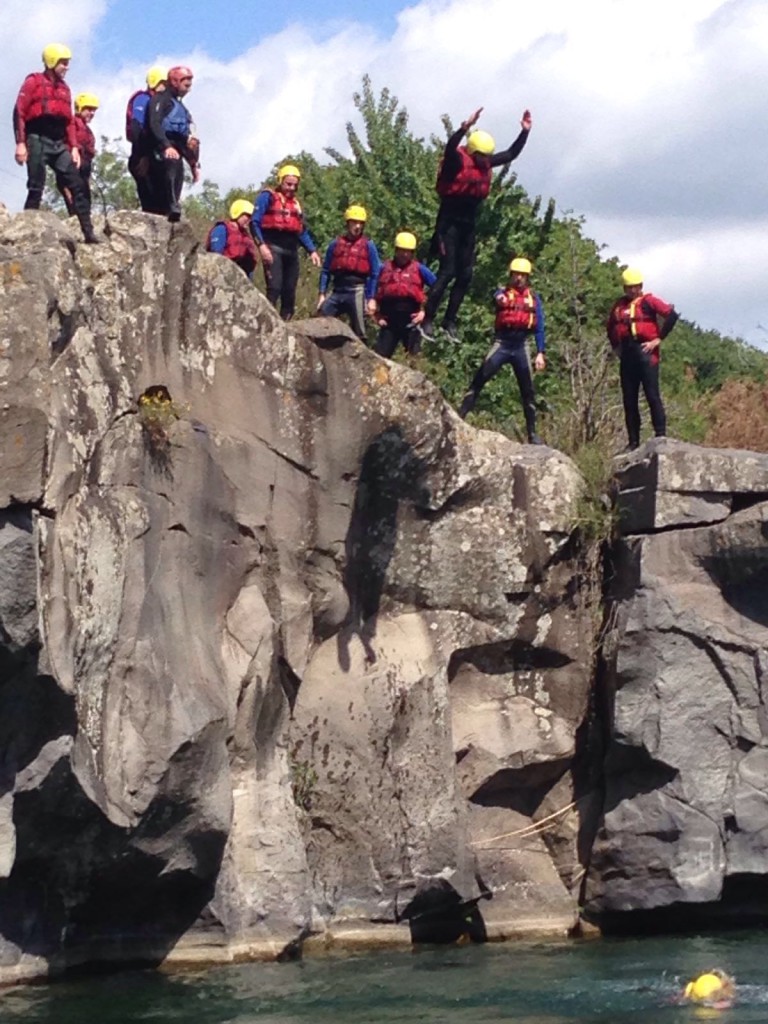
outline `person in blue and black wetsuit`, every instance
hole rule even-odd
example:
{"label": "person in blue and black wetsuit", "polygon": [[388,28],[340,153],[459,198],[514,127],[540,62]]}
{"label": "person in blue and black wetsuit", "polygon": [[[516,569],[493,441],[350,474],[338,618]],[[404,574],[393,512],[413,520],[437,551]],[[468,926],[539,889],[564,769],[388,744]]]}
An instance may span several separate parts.
{"label": "person in blue and black wetsuit", "polygon": [[281,318],[287,321],[293,318],[299,273],[298,245],[307,251],[314,266],[320,267],[321,260],[305,222],[303,211],[296,194],[300,184],[300,170],[294,165],[288,164],[279,168],[277,188],[264,190],[258,195],[252,219],[252,230],[258,244],[263,265],[268,299],[276,308],[279,300]]}
{"label": "person in blue and black wetsuit", "polygon": [[141,209],[146,212],[158,212],[152,186],[152,155],[153,149],[148,127],[148,110],[152,97],[166,88],[167,69],[154,65],[147,71],[146,78],[147,89],[135,91],[128,101],[126,109],[126,139],[132,144],[128,162],[128,169],[135,182]]}
{"label": "person in blue and black wetsuit", "polygon": [[157,207],[156,212],[167,215],[170,222],[180,221],[181,213],[180,201],[184,178],[183,158],[189,165],[194,183],[199,180],[199,143],[194,134],[191,114],[182,101],[192,87],[193,73],[188,67],[178,66],[168,70],[166,90],[153,96],[150,102],[147,118],[153,149],[153,185]]}
{"label": "person in blue and black wetsuit", "polygon": [[[493,169],[515,160],[526,144],[532,123],[530,111],[524,111],[519,136],[506,150],[495,152],[495,141],[488,132],[473,129],[483,109],[479,107],[448,140],[438,173],[436,188],[441,200],[430,250],[430,258],[440,259],[436,285],[431,289],[422,326],[422,334],[430,338],[434,319],[447,287],[453,282],[442,326],[453,340],[458,340],[457,329],[458,312],[471,283],[475,260],[476,222],[481,203],[489,193]],[[465,132],[467,136],[466,146],[460,145]]]}
{"label": "person in blue and black wetsuit", "polygon": [[496,311],[494,343],[474,377],[460,407],[459,415],[463,418],[473,409],[480,391],[507,363],[511,364],[519,386],[525,419],[528,441],[533,444],[543,444],[536,432],[536,418],[535,395],[527,346],[528,335],[533,334],[536,341],[535,369],[540,372],[546,368],[544,313],[539,295],[529,288],[529,277],[532,269],[530,261],[524,258],[515,258],[509,263],[510,279],[506,287],[498,289],[494,296]]}
{"label": "person in blue and black wetsuit", "polygon": [[232,202],[229,211],[229,219],[220,221],[213,225],[207,237],[206,246],[207,251],[225,256],[241,268],[251,280],[257,263],[257,249],[250,231],[251,218],[254,211],[254,205],[247,200],[240,198]]}
{"label": "person in blue and black wetsuit", "polygon": [[[346,232],[330,243],[326,252],[320,279],[317,311],[322,316],[338,316],[345,313],[349,316],[351,328],[361,340],[365,340],[365,314],[373,318],[376,310],[375,294],[381,263],[375,244],[364,234],[367,212],[363,206],[352,205],[345,211]],[[332,293],[328,295],[329,282],[332,282]]]}

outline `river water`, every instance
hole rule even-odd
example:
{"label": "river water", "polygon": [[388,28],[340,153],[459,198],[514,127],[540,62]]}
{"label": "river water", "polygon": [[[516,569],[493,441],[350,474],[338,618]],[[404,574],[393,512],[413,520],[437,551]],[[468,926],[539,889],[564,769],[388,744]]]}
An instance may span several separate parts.
{"label": "river water", "polygon": [[[127,1024],[134,1021],[161,1024],[377,1024],[387,1022],[421,1022],[427,1024],[492,1024],[510,1020],[526,1024],[567,1024],[593,1022],[647,1022],[651,1024],[707,1020],[730,1024],[768,1021],[768,931],[682,938],[601,940],[550,944],[432,948],[408,952],[316,958],[288,964],[250,964],[175,975],[156,972],[134,972],[0,992],[0,1022],[62,1024]],[[739,999],[732,1010],[718,1011],[674,1004],[674,998],[685,979],[717,965],[735,976]]]}

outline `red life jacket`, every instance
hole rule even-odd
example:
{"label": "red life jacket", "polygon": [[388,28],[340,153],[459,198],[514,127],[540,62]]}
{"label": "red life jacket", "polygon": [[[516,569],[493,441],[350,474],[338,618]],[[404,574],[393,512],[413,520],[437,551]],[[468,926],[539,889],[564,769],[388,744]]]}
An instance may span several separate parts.
{"label": "red life jacket", "polygon": [[271,196],[269,205],[261,221],[261,230],[277,230],[301,235],[305,228],[303,214],[300,203],[295,197],[287,198],[282,192],[275,190],[268,190]]}
{"label": "red life jacket", "polygon": [[412,259],[405,267],[398,267],[392,259],[384,262],[378,281],[376,301],[399,299],[411,299],[419,306],[424,304],[426,296],[418,262]]}
{"label": "red life jacket", "polygon": [[91,163],[95,157],[96,149],[95,137],[93,132],[80,116],[75,115],[74,120],[74,125],[76,144],[80,152],[82,161],[86,163]]}
{"label": "red life jacket", "polygon": [[17,141],[26,142],[26,125],[30,122],[43,117],[58,118],[65,122],[68,144],[74,145],[72,100],[71,94],[66,82],[54,75],[49,75],[44,72],[35,72],[26,77],[20,91],[14,111],[14,122],[17,132]]}
{"label": "red life jacket", "polygon": [[249,273],[254,269],[257,261],[257,247],[247,230],[242,230],[235,220],[218,221],[209,231],[206,243],[206,250],[210,252],[211,237],[213,230],[221,224],[226,228],[227,235],[224,252],[221,254],[234,261]]}
{"label": "red life jacket", "polygon": [[504,290],[503,296],[505,300],[503,305],[497,305],[495,325],[495,330],[534,331],[537,325],[537,315],[535,294],[528,287],[521,291],[511,287]]}
{"label": "red life jacket", "polygon": [[482,199],[486,198],[489,192],[492,178],[492,170],[490,166],[481,167],[477,165],[465,147],[461,146],[456,150],[461,159],[461,167],[457,175],[451,180],[442,180],[442,161],[438,174],[436,186],[438,194],[442,197],[461,197]]}
{"label": "red life jacket", "polygon": [[370,274],[371,268],[368,244],[368,239],[362,235],[356,239],[352,240],[345,236],[339,236],[336,240],[331,264],[329,269],[331,274],[346,272],[366,277]]}
{"label": "red life jacket", "polygon": [[645,301],[646,296],[642,295],[630,301],[621,299],[615,304],[611,313],[610,322],[611,327],[610,334],[611,341],[614,346],[618,346],[623,340],[635,340],[641,343],[647,341],[659,339],[659,332],[656,313],[650,304]]}

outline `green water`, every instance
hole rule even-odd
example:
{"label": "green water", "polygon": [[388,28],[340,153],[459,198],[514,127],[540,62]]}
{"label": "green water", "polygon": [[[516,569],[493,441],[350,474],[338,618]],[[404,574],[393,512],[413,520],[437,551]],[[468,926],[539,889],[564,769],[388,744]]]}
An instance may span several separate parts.
{"label": "green water", "polygon": [[[727,1024],[768,1021],[768,932],[666,939],[608,940],[565,944],[492,946],[421,950],[416,952],[312,959],[290,964],[258,964],[214,969],[194,974],[167,975],[151,972],[133,972],[47,986],[10,990],[0,995],[0,1022],[47,1022],[51,1024],[121,1024],[136,1022],[200,1024],[350,1024],[404,1021],[432,1024],[483,1024],[510,1020],[529,1024],[571,1024],[575,1022],[658,1022],[715,1020]],[[719,1012],[672,1003],[683,980],[715,965],[736,976],[739,999],[733,1009]]]}

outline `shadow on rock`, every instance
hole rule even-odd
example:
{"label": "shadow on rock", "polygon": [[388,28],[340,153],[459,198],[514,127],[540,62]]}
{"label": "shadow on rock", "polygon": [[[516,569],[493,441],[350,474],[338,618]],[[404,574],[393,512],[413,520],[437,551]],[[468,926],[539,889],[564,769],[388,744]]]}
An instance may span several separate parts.
{"label": "shadow on rock", "polygon": [[430,495],[424,481],[425,463],[415,455],[409,442],[405,439],[399,426],[391,426],[372,440],[363,457],[350,523],[345,543],[346,562],[343,580],[349,601],[350,611],[338,635],[339,662],[344,672],[350,668],[350,643],[354,635],[359,636],[369,662],[376,661],[371,642],[375,633],[375,617],[379,610],[385,586],[387,571],[396,545],[398,513],[401,503],[426,504]]}
{"label": "shadow on rock", "polygon": [[478,877],[477,881],[482,890],[479,896],[464,900],[450,883],[443,879],[438,879],[417,894],[397,917],[397,921],[408,921],[412,943],[451,944],[459,942],[487,942],[487,933],[484,921],[478,905],[482,900],[492,899],[492,894]]}

